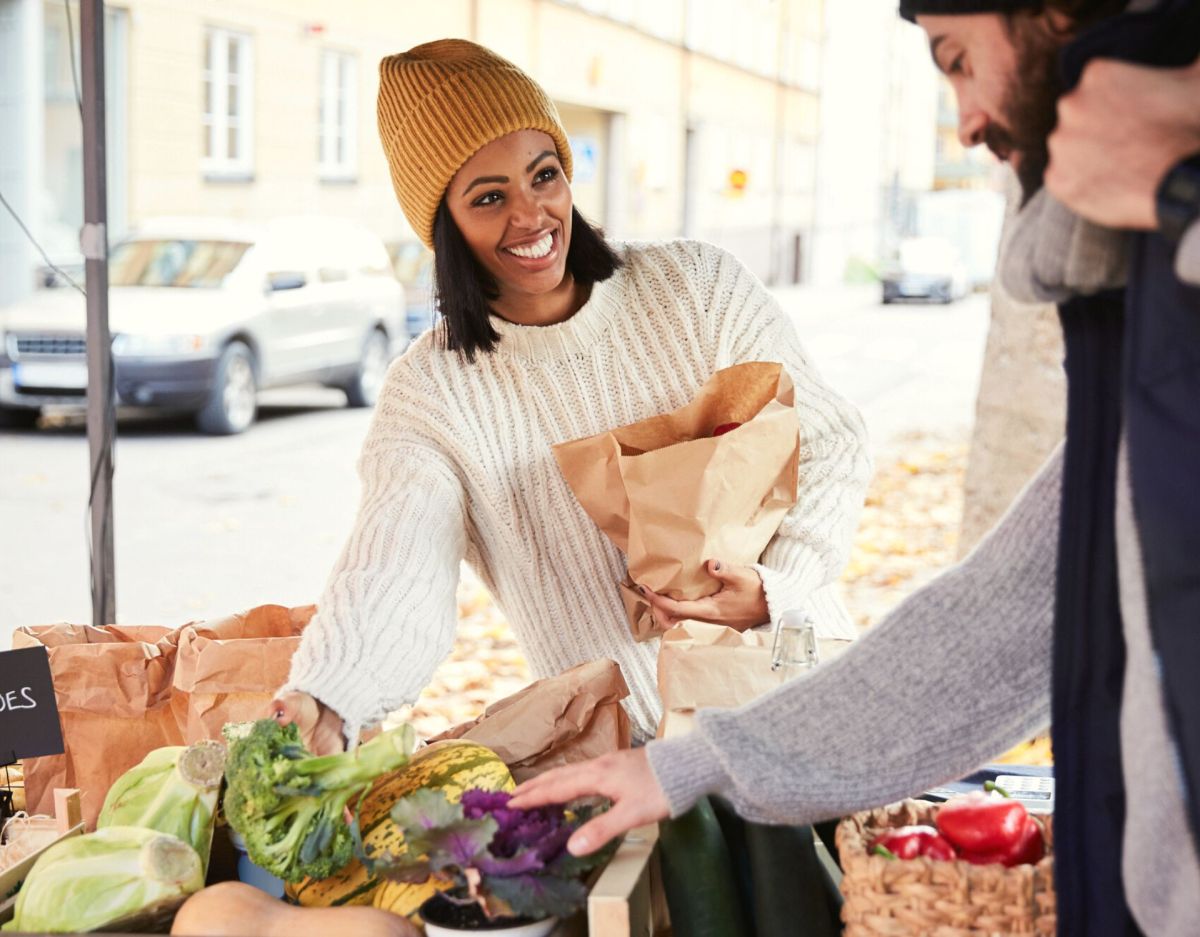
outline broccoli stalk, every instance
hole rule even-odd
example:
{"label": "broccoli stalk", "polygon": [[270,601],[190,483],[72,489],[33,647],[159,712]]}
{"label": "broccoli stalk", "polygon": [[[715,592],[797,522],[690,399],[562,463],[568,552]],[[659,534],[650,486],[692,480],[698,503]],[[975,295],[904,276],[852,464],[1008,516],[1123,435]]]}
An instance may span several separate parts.
{"label": "broccoli stalk", "polygon": [[405,764],[415,741],[408,725],[382,734],[352,751],[326,756],[313,756],[302,746],[296,725],[281,727],[271,719],[257,721],[248,734],[232,743],[226,770],[227,789],[223,807],[229,823],[243,838],[253,863],[291,883],[307,877],[327,878],[347,864],[353,855],[353,840],[346,816],[349,803],[367,791],[376,779]]}

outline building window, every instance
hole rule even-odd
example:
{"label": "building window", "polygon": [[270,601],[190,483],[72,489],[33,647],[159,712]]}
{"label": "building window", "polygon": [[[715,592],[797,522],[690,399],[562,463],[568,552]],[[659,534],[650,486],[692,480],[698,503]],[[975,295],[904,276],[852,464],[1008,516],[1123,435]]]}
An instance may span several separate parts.
{"label": "building window", "polygon": [[318,154],[320,174],[323,179],[352,179],[357,171],[357,63],[354,55],[326,50],[322,55]]}
{"label": "building window", "polygon": [[253,109],[252,104],[253,73],[252,46],[250,36],[210,27],[206,32],[204,49],[203,166],[206,172],[214,175],[245,176],[252,172]]}

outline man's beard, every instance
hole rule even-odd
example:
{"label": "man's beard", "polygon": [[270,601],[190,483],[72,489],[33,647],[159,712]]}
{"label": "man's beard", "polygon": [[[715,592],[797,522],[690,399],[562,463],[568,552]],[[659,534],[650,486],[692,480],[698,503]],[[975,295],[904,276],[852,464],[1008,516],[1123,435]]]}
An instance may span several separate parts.
{"label": "man's beard", "polygon": [[1058,70],[1058,54],[1061,44],[1045,32],[1042,26],[1022,16],[1010,21],[1010,31],[1016,51],[1017,68],[1003,105],[1005,126],[990,123],[985,131],[984,142],[1000,159],[1016,152],[1020,157],[1015,168],[1022,191],[1022,206],[1042,187],[1049,160],[1048,139],[1056,124],[1058,99],[1063,88]]}

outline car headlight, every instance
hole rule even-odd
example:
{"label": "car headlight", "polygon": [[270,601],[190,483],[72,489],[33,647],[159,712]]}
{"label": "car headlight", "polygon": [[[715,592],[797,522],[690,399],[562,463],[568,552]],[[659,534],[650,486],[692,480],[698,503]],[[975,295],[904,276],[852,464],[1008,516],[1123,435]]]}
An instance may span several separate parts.
{"label": "car headlight", "polygon": [[114,355],[128,357],[164,357],[193,355],[205,351],[208,346],[208,338],[202,335],[154,335],[118,334],[112,341],[112,350]]}

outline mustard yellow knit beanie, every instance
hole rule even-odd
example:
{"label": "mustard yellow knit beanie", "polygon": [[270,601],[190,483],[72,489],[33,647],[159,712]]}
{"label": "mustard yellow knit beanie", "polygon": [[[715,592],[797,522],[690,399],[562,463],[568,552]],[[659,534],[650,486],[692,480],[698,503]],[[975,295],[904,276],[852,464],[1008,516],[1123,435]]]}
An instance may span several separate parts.
{"label": "mustard yellow knit beanie", "polygon": [[513,64],[485,48],[467,40],[447,39],[427,43],[381,60],[377,114],[380,135],[397,198],[411,226],[425,244],[431,248],[436,210],[453,176],[481,148],[504,135],[525,129],[541,130],[552,137],[568,181],[572,174],[572,159],[567,135],[554,105],[540,86]]}

